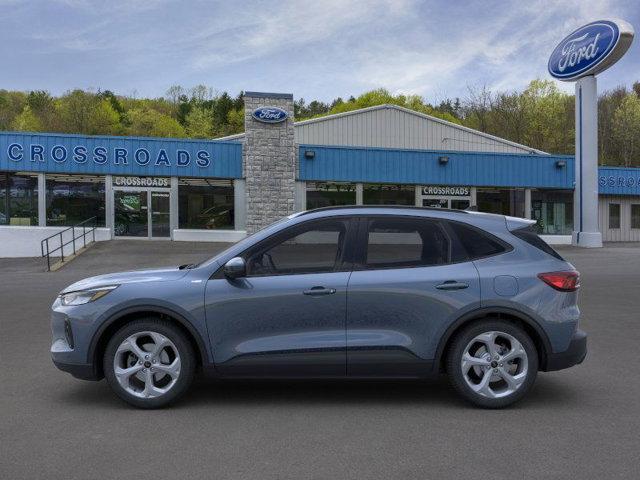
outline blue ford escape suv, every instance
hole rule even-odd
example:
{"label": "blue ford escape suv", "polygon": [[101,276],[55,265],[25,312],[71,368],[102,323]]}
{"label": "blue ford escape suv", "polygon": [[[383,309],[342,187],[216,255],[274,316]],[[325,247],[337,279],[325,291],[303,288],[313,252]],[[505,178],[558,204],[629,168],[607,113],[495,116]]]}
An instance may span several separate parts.
{"label": "blue ford escape suv", "polygon": [[577,306],[578,272],[534,233],[531,221],[483,213],[404,207],[338,207],[297,213],[256,233],[200,265],[109,274],[84,279],[64,289],[52,306],[52,358],[57,367],[79,378],[97,380],[105,377],[117,396],[141,408],[163,407],[185,393],[197,371],[207,370],[223,378],[420,378],[446,371],[456,392],[480,407],[501,408],[522,398],[531,389],[538,371],[558,370],[580,363],[586,355],[586,334],[578,328],[579,310]]}

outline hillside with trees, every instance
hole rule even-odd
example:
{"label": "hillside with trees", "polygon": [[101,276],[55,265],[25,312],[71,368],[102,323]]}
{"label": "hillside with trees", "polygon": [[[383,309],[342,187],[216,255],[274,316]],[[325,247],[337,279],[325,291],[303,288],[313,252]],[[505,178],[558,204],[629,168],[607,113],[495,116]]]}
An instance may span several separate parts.
{"label": "hillside with trees", "polygon": [[[107,90],[97,92],[74,90],[57,97],[45,91],[27,92],[0,90],[0,131],[21,131],[75,133],[93,135],[120,135],[189,138],[215,138],[244,131],[244,118],[242,92],[234,96],[200,85],[190,89],[177,86],[170,87],[163,98],[143,99],[119,95]],[[331,102],[296,100],[294,106],[296,120],[301,120],[383,104],[394,104],[485,132],[552,153],[574,154],[574,96],[560,91],[553,81],[533,80],[524,91],[492,91],[486,88],[470,88],[466,98],[446,99],[434,105],[417,95],[394,95],[384,89],[373,90],[347,99],[337,98]],[[640,166],[640,82],[636,82],[631,90],[621,87],[601,93],[599,100],[599,136],[600,164]]]}

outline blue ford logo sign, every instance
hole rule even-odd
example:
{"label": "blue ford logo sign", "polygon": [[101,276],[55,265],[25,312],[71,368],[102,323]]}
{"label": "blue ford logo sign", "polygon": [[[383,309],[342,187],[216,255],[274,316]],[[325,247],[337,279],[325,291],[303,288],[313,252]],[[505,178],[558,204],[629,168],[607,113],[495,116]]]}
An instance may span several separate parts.
{"label": "blue ford logo sign", "polygon": [[549,73],[554,77],[561,80],[570,81],[586,75],[594,75],[604,70],[615,63],[626,52],[632,41],[634,32],[632,27],[628,23],[621,21],[601,20],[590,23],[577,29],[560,42],[551,55],[548,64]]}
{"label": "blue ford logo sign", "polygon": [[259,107],[253,111],[252,115],[254,119],[261,122],[268,123],[277,123],[285,121],[288,117],[288,113],[284,110],[280,108],[276,107]]}

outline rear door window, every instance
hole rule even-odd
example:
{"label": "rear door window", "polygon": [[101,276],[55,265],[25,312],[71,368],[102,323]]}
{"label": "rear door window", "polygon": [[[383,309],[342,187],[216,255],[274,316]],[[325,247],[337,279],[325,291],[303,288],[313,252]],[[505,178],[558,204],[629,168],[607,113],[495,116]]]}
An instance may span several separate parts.
{"label": "rear door window", "polygon": [[451,241],[439,223],[428,219],[403,217],[391,217],[387,218],[371,218],[366,220],[366,251],[363,259],[365,268],[372,269],[397,268],[442,265],[450,262]]}

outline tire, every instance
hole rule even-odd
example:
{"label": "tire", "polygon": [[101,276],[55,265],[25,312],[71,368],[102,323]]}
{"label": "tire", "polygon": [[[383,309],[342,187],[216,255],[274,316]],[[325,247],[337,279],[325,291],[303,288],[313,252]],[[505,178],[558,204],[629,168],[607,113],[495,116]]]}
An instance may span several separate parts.
{"label": "tire", "polygon": [[195,355],[189,340],[183,332],[171,322],[151,317],[133,321],[120,328],[108,342],[103,360],[104,373],[110,387],[122,400],[138,408],[152,409],[167,406],[183,395],[192,383],[196,365]]}
{"label": "tire", "polygon": [[534,384],[538,369],[538,355],[534,343],[524,330],[512,323],[498,319],[488,319],[471,324],[456,334],[448,351],[446,362],[446,370],[453,388],[465,399],[475,405],[484,408],[502,408],[517,402],[525,396]]}

